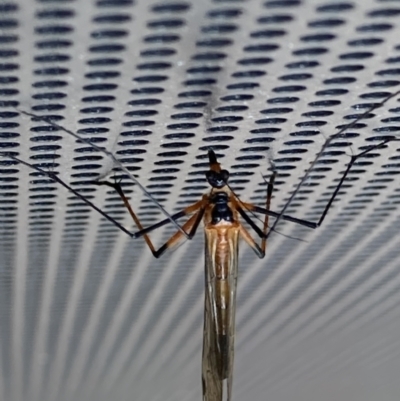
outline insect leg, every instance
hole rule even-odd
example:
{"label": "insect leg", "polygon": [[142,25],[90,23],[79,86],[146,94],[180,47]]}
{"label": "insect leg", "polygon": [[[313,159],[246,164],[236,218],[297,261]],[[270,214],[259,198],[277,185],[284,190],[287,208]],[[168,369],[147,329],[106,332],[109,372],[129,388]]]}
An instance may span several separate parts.
{"label": "insect leg", "polygon": [[0,152],[0,156],[9,158],[18,162],[19,163],[31,168],[39,172],[48,177],[54,181],[60,184],[79,198],[89,206],[95,210],[108,220],[118,228],[130,236],[134,236],[131,232],[124,227],[117,221],[104,212],[90,201],[58,177],[56,173],[44,170],[41,168],[26,162],[22,160],[15,156],[2,152]]}
{"label": "insect leg", "polygon": [[[292,201],[298,193],[300,188],[304,183],[307,179],[320,157],[333,140],[341,136],[344,132],[353,127],[361,120],[369,116],[371,112],[381,107],[391,99],[396,96],[400,94],[400,90],[391,94],[385,98],[379,103],[374,105],[369,108],[350,123],[341,128],[337,133],[329,137],[325,142],[318,153],[316,157],[307,170],[305,174],[301,179],[295,190],[293,192],[286,203],[281,212],[281,216],[276,219],[267,235],[274,230],[279,221],[282,217]],[[322,215],[319,222],[315,224],[315,228],[319,226],[323,221],[327,213],[327,209]],[[338,192],[336,189],[334,195],[329,204],[328,210]],[[389,139],[387,142],[383,141],[382,143],[375,146],[374,149],[377,148],[385,143],[389,142]],[[346,169],[345,176],[347,175],[351,167]],[[352,157],[351,165],[353,165],[355,161]],[[357,156],[356,154],[355,158],[360,157],[361,153]],[[341,179],[340,187],[343,182]],[[373,149],[369,149],[369,151]]]}
{"label": "insect leg", "polygon": [[[195,213],[182,227],[185,231],[189,231],[188,236],[189,239],[192,239],[196,233],[198,227],[203,217],[205,208],[203,207]],[[153,255],[158,259],[166,250],[171,248],[179,244],[182,240],[187,239],[183,235],[181,231],[177,231],[174,235],[170,237],[166,243],[162,245],[159,249],[153,252]],[[147,236],[146,234],[143,235]]]}
{"label": "insect leg", "polygon": [[339,192],[341,187],[347,176],[352,166],[353,166],[357,159],[372,151],[373,150],[378,149],[383,146],[390,141],[399,140],[397,137],[392,139],[388,139],[376,145],[373,145],[369,147],[362,152],[356,155],[352,155],[349,163],[341,179],[324,210],[316,226],[320,226],[324,220],[335,198]]}
{"label": "insect leg", "polygon": [[49,118],[18,109],[16,110],[20,113],[37,119],[45,122],[52,126],[61,130],[65,132],[79,140],[80,142],[85,143],[92,147],[94,149],[102,153],[108,157],[112,159],[113,163],[117,166],[128,175],[128,176],[142,191],[169,220],[186,236],[186,234],[179,225],[162,207],[146,189],[114,155],[113,153],[95,144],[89,140],[84,138],[80,136],[74,132],[58,124]]}
{"label": "insect leg", "polygon": [[[373,145],[356,155],[352,155],[348,165],[326,206],[318,222],[313,222],[296,218],[270,211],[268,207],[264,209],[250,203],[240,202],[244,209],[267,215],[270,215],[285,220],[297,223],[310,228],[316,228],[322,225],[325,218],[341,188],[347,176],[357,159],[376,149],[382,147],[389,142],[394,141],[399,141],[400,139],[394,137],[385,140],[375,145]],[[244,210],[238,207],[238,211],[242,216],[252,227],[257,233],[259,236],[258,228],[246,213]],[[270,233],[266,233],[266,237],[267,239]],[[269,182],[268,190],[269,192],[270,184]],[[270,231],[274,229],[273,225]]]}
{"label": "insect leg", "polygon": [[265,254],[265,249],[262,249],[253,238],[250,234],[241,223],[240,225],[240,234],[247,244],[252,248],[255,253],[260,259],[264,258]]}
{"label": "insect leg", "polygon": [[180,231],[177,231],[170,239],[157,250],[155,248],[150,238],[147,234],[148,233],[169,223],[170,219],[168,218],[147,228],[143,228],[141,223],[131,206],[119,183],[113,183],[106,181],[95,182],[98,185],[104,185],[113,188],[121,198],[124,204],[139,230],[137,233],[132,234],[132,237],[137,238],[143,236],[146,243],[154,256],[154,257],[159,258],[165,251],[178,243],[185,238],[192,239],[195,234],[201,220],[204,214],[205,206],[208,200],[207,196],[205,196],[199,201],[187,207],[181,211],[171,216],[173,219],[177,219],[186,215],[196,212],[194,215],[189,218],[182,227],[184,231],[185,235]]}
{"label": "insect leg", "polygon": [[277,218],[279,217],[280,219],[292,222],[314,229],[318,227],[317,223],[308,221],[308,220],[299,219],[288,215],[283,215],[277,212],[276,212],[259,207],[250,203],[242,202],[241,200],[240,204],[244,206],[242,207],[247,210],[266,215],[272,216]]}
{"label": "insect leg", "polygon": [[[248,223],[261,239],[261,243],[259,246],[249,233],[242,224],[240,227],[240,233],[244,239],[253,250],[259,258],[263,258],[265,254],[267,242],[267,234],[269,217],[269,213],[265,213],[264,224],[261,230],[246,213],[240,205],[241,204],[245,206],[247,205],[254,206],[250,204],[245,204],[236,199],[235,203],[239,203],[235,207],[244,220]],[[267,190],[266,207],[265,211],[269,212],[272,197],[273,187],[276,175],[275,171],[271,176],[268,185]]]}

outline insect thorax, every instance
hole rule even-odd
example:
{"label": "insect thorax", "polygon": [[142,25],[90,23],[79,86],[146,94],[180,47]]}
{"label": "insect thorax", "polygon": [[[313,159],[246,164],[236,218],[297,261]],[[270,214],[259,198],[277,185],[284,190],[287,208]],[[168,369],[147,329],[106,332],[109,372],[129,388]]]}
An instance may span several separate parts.
{"label": "insect thorax", "polygon": [[229,195],[225,192],[216,192],[210,197],[210,201],[213,205],[211,216],[212,216],[212,224],[216,224],[223,220],[231,223],[234,219],[233,213],[231,209],[228,204],[229,200]]}

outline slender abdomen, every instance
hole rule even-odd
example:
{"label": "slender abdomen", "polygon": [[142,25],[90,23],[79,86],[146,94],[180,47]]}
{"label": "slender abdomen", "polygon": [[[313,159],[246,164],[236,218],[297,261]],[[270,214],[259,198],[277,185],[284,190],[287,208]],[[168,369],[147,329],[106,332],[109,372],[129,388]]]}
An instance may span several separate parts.
{"label": "slender abdomen", "polygon": [[215,337],[217,342],[216,347],[218,351],[218,363],[221,379],[228,378],[233,361],[233,345],[234,339],[236,284],[237,276],[238,242],[239,229],[234,223],[227,225],[218,225],[210,227],[206,227],[206,239],[207,243],[206,252],[206,261],[208,265],[206,273],[207,285],[211,302],[211,312],[213,316],[214,329],[216,333]]}

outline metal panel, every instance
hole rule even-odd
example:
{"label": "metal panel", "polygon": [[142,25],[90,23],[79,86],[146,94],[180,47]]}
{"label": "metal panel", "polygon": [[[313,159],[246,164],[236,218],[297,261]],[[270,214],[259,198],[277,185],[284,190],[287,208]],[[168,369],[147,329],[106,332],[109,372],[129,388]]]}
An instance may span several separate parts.
{"label": "metal panel", "polygon": [[[110,172],[114,164],[105,156],[44,121],[19,114],[16,108],[56,119],[57,123],[112,151],[170,213],[198,199],[207,188],[204,178],[207,148],[212,147],[231,174],[231,185],[243,199],[263,204],[266,186],[262,175],[269,175],[271,159],[279,172],[272,208],[279,212],[327,138],[366,109],[398,90],[400,70],[399,1],[235,0],[182,0],[0,1],[0,148],[58,175],[129,228],[133,225],[115,194],[88,181]],[[200,374],[203,294],[203,235],[155,261],[142,240],[132,240],[59,185],[6,157],[0,158],[0,401],[133,400],[201,400]],[[261,261],[242,243],[238,289],[237,344],[233,400],[362,401],[399,400],[400,270],[398,261],[399,241],[399,155],[396,141],[358,161],[322,227],[314,231],[283,222],[269,240],[267,258]],[[317,220],[353,153],[397,133],[400,109],[396,96],[330,144],[287,212],[296,217]],[[136,186],[125,181],[133,204],[145,226],[164,217]],[[160,245],[176,228],[170,226],[151,236]]]}

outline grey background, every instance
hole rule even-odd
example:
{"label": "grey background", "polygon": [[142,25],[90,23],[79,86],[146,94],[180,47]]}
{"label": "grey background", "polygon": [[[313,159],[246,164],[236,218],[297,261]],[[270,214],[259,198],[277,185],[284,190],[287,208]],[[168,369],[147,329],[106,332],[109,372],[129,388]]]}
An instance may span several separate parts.
{"label": "grey background", "polygon": [[[208,189],[204,179],[207,149],[212,145],[225,168],[231,169],[231,185],[243,199],[263,205],[266,187],[262,175],[270,175],[269,160],[273,159],[279,171],[272,210],[280,210],[329,135],[373,104],[398,90],[400,72],[399,1],[225,1],[132,1],[128,0],[68,1],[4,1],[0,1],[0,149],[54,172],[128,227],[133,226],[116,195],[87,181],[110,172],[113,166],[108,158],[42,121],[19,115],[15,107],[57,119],[58,123],[114,152],[171,214],[199,198]],[[0,401],[134,400],[201,400],[201,359],[203,296],[203,234],[156,261],[141,239],[133,241],[60,186],[3,156],[0,169]],[[261,261],[241,243],[237,307],[237,340],[233,400],[313,401],[396,401],[400,397],[399,248],[399,167],[396,141],[357,163],[322,227],[315,231],[284,222],[270,238],[266,258]],[[400,107],[396,96],[331,144],[287,211],[295,217],[317,220],[352,154],[399,130]],[[162,213],[126,180],[133,206],[146,226],[162,218]],[[169,226],[151,235],[156,244],[161,244],[175,229]]]}

